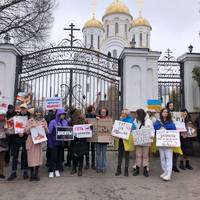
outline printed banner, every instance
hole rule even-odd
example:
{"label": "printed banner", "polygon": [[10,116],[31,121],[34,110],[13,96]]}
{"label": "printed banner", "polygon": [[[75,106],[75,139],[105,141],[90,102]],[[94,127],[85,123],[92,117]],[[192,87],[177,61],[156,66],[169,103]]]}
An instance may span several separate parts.
{"label": "printed banner", "polygon": [[48,110],[61,109],[62,107],[62,98],[58,97],[54,97],[52,98],[46,98],[45,105],[45,109]]}
{"label": "printed banner", "polygon": [[150,128],[146,128],[142,129],[134,130],[132,131],[133,135],[134,144],[137,145],[144,145],[151,144],[153,142],[152,133],[152,129]]}
{"label": "printed banner", "polygon": [[74,125],[73,128],[73,132],[75,137],[80,138],[91,138],[92,136],[92,131],[90,127],[92,126],[89,124],[84,124],[82,125]]}
{"label": "printed banner", "polygon": [[25,128],[27,124],[28,120],[28,117],[26,116],[16,116],[12,119],[14,119],[14,124],[15,134],[23,133],[25,132]]}
{"label": "printed banner", "polygon": [[60,126],[56,127],[56,140],[61,141],[65,141],[74,140],[73,127],[65,127]]}
{"label": "printed banner", "polygon": [[115,137],[121,138],[122,139],[126,139],[126,140],[128,139],[132,129],[132,124],[130,123],[120,121],[116,120],[115,121],[112,131],[112,135]]}
{"label": "printed banner", "polygon": [[112,119],[91,119],[89,118],[87,119],[88,123],[92,125],[92,138],[87,139],[88,142],[103,143],[113,143],[114,140],[112,136],[111,137],[112,126],[113,128],[113,123]]}
{"label": "printed banner", "polygon": [[147,100],[147,109],[150,111],[158,111],[159,112],[162,108],[162,104],[161,100],[154,99],[151,99]]}
{"label": "printed banner", "polygon": [[45,131],[43,127],[37,126],[39,127],[32,128],[31,130],[31,134],[34,145],[35,144],[43,143],[43,142],[47,141],[47,139]]}
{"label": "printed banner", "polygon": [[180,132],[176,130],[159,130],[157,131],[156,132],[156,146],[159,147],[180,147]]}
{"label": "printed banner", "polygon": [[2,96],[0,98],[0,114],[6,114],[9,102],[9,98]]}

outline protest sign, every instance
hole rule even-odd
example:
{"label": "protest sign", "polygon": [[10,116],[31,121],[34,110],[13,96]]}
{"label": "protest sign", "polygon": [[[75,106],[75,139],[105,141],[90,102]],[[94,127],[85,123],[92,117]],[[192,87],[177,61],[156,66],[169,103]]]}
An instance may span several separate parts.
{"label": "protest sign", "polygon": [[56,127],[56,140],[59,141],[65,141],[74,140],[73,127],[65,127],[60,126]]}
{"label": "protest sign", "polygon": [[180,132],[186,132],[187,130],[184,122],[183,121],[181,114],[181,112],[172,112],[172,119],[176,127],[176,130]]}
{"label": "protest sign", "polygon": [[8,106],[9,102],[8,104],[9,100],[7,97],[3,96],[1,96],[0,99],[0,114],[6,114]]}
{"label": "protest sign", "polygon": [[116,120],[115,121],[112,131],[112,136],[117,137],[122,139],[126,139],[126,140],[128,139],[132,129],[132,124],[130,123],[120,121]]}
{"label": "protest sign", "polygon": [[62,107],[62,98],[58,97],[54,97],[52,98],[46,98],[45,103],[45,109],[48,110],[61,109]]}
{"label": "protest sign", "polygon": [[25,92],[20,92],[17,94],[16,101],[15,110],[20,110],[20,106],[23,104],[26,104],[28,108],[28,109],[32,108],[32,103],[31,105],[32,101],[32,94]]}
{"label": "protest sign", "polygon": [[91,138],[92,136],[92,131],[90,127],[92,125],[88,124],[85,124],[81,125],[74,125],[73,128],[73,132],[75,137],[80,138]]}
{"label": "protest sign", "polygon": [[151,144],[153,142],[152,133],[152,129],[150,128],[146,128],[142,129],[134,130],[132,131],[133,135],[134,144],[137,145],[144,145]]}
{"label": "protest sign", "polygon": [[92,138],[90,138],[87,140],[88,142],[103,143],[112,143],[113,141],[113,136],[112,138],[111,134],[113,123],[112,119],[87,119],[88,123],[92,125]]}
{"label": "protest sign", "polygon": [[156,146],[159,147],[180,147],[180,132],[176,130],[157,130],[156,133]]}
{"label": "protest sign", "polygon": [[160,111],[162,107],[162,103],[161,100],[155,99],[150,99],[148,100],[147,101],[147,110],[150,111],[158,111],[159,112]]}
{"label": "protest sign", "polygon": [[26,116],[16,116],[12,119],[14,119],[14,129],[16,134],[23,133],[24,133],[25,129],[26,126],[28,121],[28,117]]}
{"label": "protest sign", "polygon": [[47,139],[45,131],[43,127],[37,126],[39,127],[31,128],[31,133],[32,139],[34,144],[37,144],[47,141]]}

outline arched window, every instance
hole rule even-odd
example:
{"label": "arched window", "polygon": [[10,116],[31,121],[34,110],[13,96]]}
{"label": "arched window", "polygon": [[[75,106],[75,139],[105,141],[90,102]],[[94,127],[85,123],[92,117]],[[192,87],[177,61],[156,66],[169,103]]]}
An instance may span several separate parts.
{"label": "arched window", "polygon": [[140,33],[140,47],[142,47],[142,41],[143,43],[142,38],[142,33]]}
{"label": "arched window", "polygon": [[117,58],[117,50],[115,48],[113,51],[113,57],[116,58]]}
{"label": "arched window", "polygon": [[149,48],[149,37],[147,33],[146,36],[146,47]]}
{"label": "arched window", "polygon": [[125,36],[127,40],[127,25],[126,23],[124,29],[125,27]]}
{"label": "arched window", "polygon": [[119,33],[119,24],[117,23],[115,23],[115,35]]}
{"label": "arched window", "polygon": [[107,37],[109,37],[109,25],[107,25]]}
{"label": "arched window", "polygon": [[98,49],[100,49],[100,36],[98,36]]}
{"label": "arched window", "polygon": [[94,47],[93,43],[94,41],[94,37],[92,33],[91,36],[91,47]]}

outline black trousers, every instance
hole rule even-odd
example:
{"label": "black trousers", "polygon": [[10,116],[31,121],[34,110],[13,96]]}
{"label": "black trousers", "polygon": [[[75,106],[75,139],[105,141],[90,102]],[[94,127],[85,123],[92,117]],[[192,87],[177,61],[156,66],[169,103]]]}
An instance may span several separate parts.
{"label": "black trousers", "polygon": [[88,147],[88,152],[85,156],[86,160],[86,165],[90,166],[89,165],[90,155],[89,156],[90,153],[90,149],[91,151],[91,162],[92,166],[95,166],[95,143],[91,142],[92,143],[89,142],[87,143]]}
{"label": "black trousers", "polygon": [[13,137],[14,136],[11,135],[7,136],[8,142],[8,149],[5,153],[5,162],[8,163],[10,162],[10,159],[13,154]]}
{"label": "black trousers", "polygon": [[78,166],[78,169],[82,169],[83,167],[83,162],[84,156],[83,155],[79,156],[81,155],[73,155],[73,169],[76,169]]}
{"label": "black trousers", "polygon": [[60,170],[62,166],[63,158],[63,146],[53,146],[55,147],[49,148],[50,157],[49,164],[49,172],[53,172],[54,170],[57,171],[55,170]]}
{"label": "black trousers", "polygon": [[21,157],[21,169],[24,170],[28,170],[27,154],[26,147],[26,140],[20,139],[18,139],[13,141],[13,147],[12,145],[13,150],[13,154],[12,167],[12,172],[16,172],[17,171],[18,159],[20,148],[22,148]]}
{"label": "black trousers", "polygon": [[128,168],[129,166],[129,152],[127,151],[125,151],[123,141],[122,139],[119,139],[119,143],[118,154],[118,167],[122,168],[121,167],[123,158],[123,155],[125,155],[125,168]]}
{"label": "black trousers", "polygon": [[67,146],[68,151],[67,152],[67,164],[70,165],[71,165],[71,163],[73,159],[72,149],[72,145],[71,144]]}
{"label": "black trousers", "polygon": [[177,162],[179,155],[178,153],[173,153],[173,167],[177,167]]}

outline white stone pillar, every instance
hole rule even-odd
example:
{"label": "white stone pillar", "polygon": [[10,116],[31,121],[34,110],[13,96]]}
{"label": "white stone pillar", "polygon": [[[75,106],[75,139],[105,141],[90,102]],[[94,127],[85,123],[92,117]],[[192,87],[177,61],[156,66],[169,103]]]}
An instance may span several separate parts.
{"label": "white stone pillar", "polygon": [[125,48],[121,54],[120,58],[123,59],[123,107],[135,112],[138,108],[146,109],[147,105],[147,99],[158,99],[158,60],[162,52],[152,51],[147,50],[149,49],[131,48]]}
{"label": "white stone pillar", "polygon": [[20,53],[12,44],[4,44],[0,43],[0,90],[3,96],[5,96],[9,98],[9,103],[12,104],[14,103],[14,98],[16,75],[17,56],[21,54]]}
{"label": "white stone pillar", "polygon": [[200,108],[200,97],[199,88],[196,81],[191,77],[193,76],[192,72],[195,67],[200,67],[200,53],[187,53],[185,54],[184,54],[178,58],[178,61],[183,62],[184,72],[184,86],[185,104],[185,108],[187,108],[189,112],[194,112],[199,110]]}

